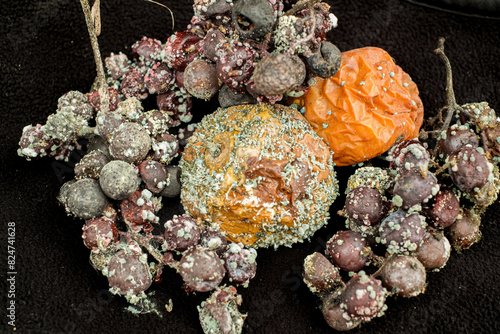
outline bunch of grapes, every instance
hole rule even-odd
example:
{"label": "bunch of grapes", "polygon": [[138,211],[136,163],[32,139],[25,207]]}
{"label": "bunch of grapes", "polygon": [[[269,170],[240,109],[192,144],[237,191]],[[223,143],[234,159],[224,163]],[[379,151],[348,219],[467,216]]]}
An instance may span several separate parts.
{"label": "bunch of grapes", "polygon": [[[219,104],[223,107],[244,103],[254,103],[258,101],[277,102],[287,95],[303,94],[314,76],[326,78],[335,74],[340,65],[341,54],[336,46],[325,40],[327,32],[336,26],[337,18],[329,12],[329,5],[325,3],[306,1],[291,8],[291,2],[263,0],[216,1],[196,0],[194,4],[194,15],[186,30],[172,34],[165,43],[155,39],[145,37],[132,46],[132,58],[122,53],[112,55],[105,60],[108,73],[108,83],[112,95],[145,99],[150,95],[155,95],[158,109],[169,115],[175,125],[191,121],[192,97],[209,100],[218,95]],[[98,100],[98,92],[92,92],[93,98]]]}
{"label": "bunch of grapes", "polygon": [[[58,198],[68,214],[84,220],[82,242],[91,250],[90,261],[93,267],[107,277],[111,292],[124,296],[131,305],[128,310],[139,313],[159,312],[157,306],[146,293],[154,281],[159,283],[165,266],[172,268],[183,277],[185,291],[205,292],[217,289],[225,279],[229,284],[246,286],[256,273],[256,251],[239,244],[229,244],[223,232],[219,231],[218,226],[207,222],[196,221],[188,215],[175,216],[164,224],[160,224],[159,211],[162,207],[162,199],[180,196],[180,170],[175,162],[180,153],[180,140],[168,132],[174,123],[169,115],[158,110],[144,111],[141,101],[133,96],[119,102],[114,111],[97,112],[88,95],[72,91],[60,97],[58,110],[48,117],[46,124],[26,127],[23,132],[18,153],[28,159],[49,156],[60,159],[69,156],[72,146],[87,152],[74,167],[75,178],[62,185]],[[232,302],[235,297],[228,298],[225,303],[230,306],[234,319],[235,328],[240,330],[245,317],[236,310],[239,303]],[[180,139],[186,142],[196,128],[187,126]],[[200,319],[206,322],[210,314],[211,307],[200,313]],[[87,144],[81,144],[83,138]]]}
{"label": "bunch of grapes", "polygon": [[[339,213],[346,218],[347,231],[340,231],[329,240],[324,255],[315,252],[304,260],[303,277],[310,290],[321,298],[324,318],[331,327],[338,330],[348,330],[383,314],[385,297],[395,295],[408,298],[419,295],[426,287],[426,271],[437,271],[445,266],[451,252],[452,247],[459,252],[470,247],[480,239],[480,216],[497,198],[500,182],[496,145],[492,145],[491,134],[497,131],[499,120],[485,102],[462,105],[456,115],[456,124],[440,133],[433,151],[427,149],[429,143],[416,140],[403,141],[392,147],[387,156],[388,167],[361,167],[349,178],[345,206]],[[344,284],[343,277],[352,277]]]}

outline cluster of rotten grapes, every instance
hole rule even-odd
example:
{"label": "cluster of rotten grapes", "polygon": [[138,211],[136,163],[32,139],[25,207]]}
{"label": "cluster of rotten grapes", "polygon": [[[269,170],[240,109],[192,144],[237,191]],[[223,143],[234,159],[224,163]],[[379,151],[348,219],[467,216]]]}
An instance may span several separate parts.
{"label": "cluster of rotten grapes", "polygon": [[[88,140],[87,152],[75,166],[75,178],[63,184],[58,198],[68,213],[85,220],[82,237],[85,245],[91,250],[90,263],[107,277],[111,292],[125,296],[131,305],[128,309],[134,312],[159,312],[158,308],[145,293],[154,281],[160,282],[162,271],[165,266],[173,268],[183,277],[185,291],[216,291],[199,309],[203,328],[232,328],[235,333],[241,330],[245,316],[237,311],[241,300],[233,286],[219,286],[227,275],[229,284],[246,286],[256,273],[256,251],[235,243],[229,244],[216,225],[196,221],[188,215],[175,216],[164,223],[164,231],[159,225],[160,220],[157,214],[161,207],[162,198],[178,197],[180,190],[180,171],[177,165],[167,165],[178,155],[179,143],[176,137],[167,132],[171,123],[169,116],[155,110],[148,112],[143,111],[140,101],[133,97],[121,101],[114,112],[98,113],[94,120],[95,108],[86,95],[73,91],[59,98],[58,111],[48,117],[46,124],[26,127],[21,138],[19,154],[28,158],[50,155],[66,156],[83,132]],[[89,125],[94,121],[95,127]]]}
{"label": "cluster of rotten grapes", "polygon": [[[386,297],[396,295],[403,297],[413,297],[423,292],[426,285],[426,271],[436,271],[444,267],[450,255],[452,245],[458,252],[468,248],[480,239],[480,216],[488,206],[496,200],[500,183],[497,164],[500,142],[498,120],[493,109],[484,102],[468,104],[458,108],[457,123],[440,133],[434,150],[430,152],[426,149],[428,145],[417,140],[403,141],[394,146],[388,154],[389,167],[361,167],[349,179],[344,209],[339,213],[346,218],[347,230],[338,232],[328,241],[325,256],[319,253],[310,254],[304,261],[303,277],[310,290],[321,298],[324,318],[331,327],[338,330],[349,330],[384,313]],[[342,272],[347,273],[350,278],[346,284],[342,279]]]}
{"label": "cluster of rotten grapes", "polygon": [[131,97],[119,103],[113,112],[95,114],[96,107],[86,95],[74,90],[60,97],[57,111],[48,117],[46,124],[25,127],[20,143],[19,154],[27,158],[49,155],[57,157],[67,156],[73,147],[79,146],[77,138],[85,137],[88,141],[87,152],[75,166],[75,178],[63,184],[58,198],[68,213],[85,220],[82,237],[85,245],[91,250],[90,261],[94,268],[102,272],[107,278],[112,292],[125,296],[131,305],[129,309],[135,312],[158,312],[156,305],[149,300],[145,292],[154,281],[160,281],[163,268],[168,266],[176,270],[183,278],[185,291],[217,291],[200,307],[200,318],[206,322],[215,319],[225,326],[232,326],[236,329],[243,325],[244,316],[238,312],[237,307],[241,302],[234,287],[219,287],[226,275],[230,284],[246,286],[256,273],[256,251],[237,244],[228,244],[226,238],[217,226],[195,220],[187,215],[176,216],[164,223],[164,231],[159,225],[160,220],[157,214],[162,206],[162,198],[178,197],[180,190],[180,171],[177,165],[168,165],[179,153],[179,139],[167,132],[172,123],[169,116],[156,110],[144,112],[138,98]]}
{"label": "cluster of rotten grapes", "polygon": [[336,26],[337,19],[329,11],[329,5],[316,1],[301,1],[291,8],[296,1],[262,0],[215,0],[196,0],[193,5],[194,15],[186,30],[172,34],[163,45],[159,40],[145,37],[132,46],[132,61],[123,53],[112,55],[106,59],[110,99],[118,101],[119,95],[143,99],[155,94],[158,109],[170,115],[176,125],[191,120],[192,97],[209,100],[217,95],[221,108],[244,103],[275,102],[282,100],[284,95],[301,95],[308,87],[308,80],[316,76],[329,77],[335,73],[340,65],[341,54],[336,46],[325,40],[327,32]]}

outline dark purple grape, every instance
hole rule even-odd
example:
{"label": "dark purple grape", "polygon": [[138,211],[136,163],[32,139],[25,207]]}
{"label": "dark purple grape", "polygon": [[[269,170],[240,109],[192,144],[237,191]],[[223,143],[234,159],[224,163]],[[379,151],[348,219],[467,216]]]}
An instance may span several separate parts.
{"label": "dark purple grape", "polygon": [[55,144],[52,140],[48,138],[43,129],[41,124],[37,124],[36,126],[29,125],[23,128],[23,132],[19,144],[19,148],[17,152],[19,156],[26,158],[28,161],[32,158],[36,158],[45,156],[51,152],[51,147]]}
{"label": "dark purple grape", "polygon": [[372,188],[364,186],[359,186],[349,191],[348,195],[347,195],[344,209],[350,221],[358,225],[363,225],[372,226],[378,224],[384,217],[386,213],[386,208],[380,192]]}
{"label": "dark purple grape", "polygon": [[469,193],[473,191],[477,193],[485,186],[489,179],[491,174],[486,157],[475,148],[471,146],[465,146],[450,154],[447,160],[453,164],[448,169],[453,182],[459,190]]}
{"label": "dark purple grape", "polygon": [[186,66],[184,73],[183,80],[184,86],[189,93],[195,97],[200,99],[209,100],[219,92],[219,82],[216,69],[214,65],[204,60],[195,60]]}
{"label": "dark purple grape", "polygon": [[166,63],[157,62],[148,71],[144,78],[144,82],[150,94],[160,94],[166,92],[173,85],[174,81],[174,76],[171,70]]}
{"label": "dark purple grape", "polygon": [[235,105],[248,104],[253,104],[258,103],[256,99],[246,91],[244,92],[236,92],[227,87],[227,85],[223,85],[219,91],[218,99],[219,103],[222,108],[227,108]]}
{"label": "dark purple grape", "polygon": [[154,136],[165,134],[168,130],[173,124],[173,122],[169,116],[165,113],[158,110],[150,110],[150,111],[142,113],[138,116],[137,122],[144,127],[149,135]]}
{"label": "dark purple grape", "polygon": [[239,295],[234,287],[230,286],[222,289],[218,289],[205,301],[198,307],[200,323],[203,329],[204,333],[221,334],[234,334],[241,333],[246,315],[241,314],[238,309],[238,307],[242,301],[241,296]]}
{"label": "dark purple grape", "polygon": [[475,148],[479,146],[479,140],[477,135],[470,129],[464,126],[459,127],[456,124],[447,130],[446,134],[442,134],[440,139],[437,144],[439,153],[440,153],[442,158],[445,158],[455,151],[467,145],[470,145]]}
{"label": "dark purple grape", "polygon": [[458,199],[454,193],[450,190],[440,190],[433,200],[425,206],[422,212],[433,224],[435,227],[442,228],[448,227],[450,225],[454,222],[459,214],[460,210],[460,204]]}
{"label": "dark purple grape", "polygon": [[114,131],[110,141],[109,149],[112,156],[117,159],[130,163],[136,163],[143,160],[147,155],[151,147],[151,139],[146,129],[138,124],[130,122],[124,122]]}
{"label": "dark purple grape", "polygon": [[104,166],[110,161],[109,157],[100,151],[95,151],[95,150],[88,153],[76,164],[74,170],[76,179],[90,178],[97,179],[99,176],[100,172]]}
{"label": "dark purple grape", "polygon": [[359,233],[352,231],[339,231],[327,242],[326,254],[331,258],[333,263],[343,270],[348,271],[357,271],[363,268],[367,261],[367,257],[370,251],[366,239]]}
{"label": "dark purple grape", "polygon": [[[474,192],[471,194],[471,198],[474,202],[478,208],[484,208],[492,204],[497,200],[498,196],[498,186],[497,182],[498,176],[494,176],[491,181],[490,179],[486,184],[478,193]],[[498,175],[498,171],[495,170],[492,172]]]}
{"label": "dark purple grape", "polygon": [[392,254],[397,253],[406,253],[415,251],[421,244],[425,232],[426,225],[424,217],[416,213],[409,213],[403,210],[398,210],[383,220],[379,228],[379,237],[376,241],[387,246],[387,251]]}
{"label": "dark purple grape", "polygon": [[119,240],[119,232],[113,220],[107,217],[103,216],[101,217],[97,217],[87,221],[83,228],[83,236],[82,234],[83,241],[86,247],[90,249],[97,248],[102,250],[108,248],[112,244]]}
{"label": "dark purple grape", "polygon": [[128,61],[128,57],[124,54],[120,52],[119,54],[115,54],[111,53],[111,55],[105,59],[105,63],[107,70],[108,74],[115,80],[120,79],[130,68]]}
{"label": "dark purple grape", "polygon": [[149,233],[152,229],[151,222],[158,223],[159,219],[155,214],[161,208],[160,201],[157,197],[154,197],[150,191],[146,189],[141,190],[137,190],[128,198],[121,201],[120,207],[122,216],[129,229],[135,232],[139,232],[143,230]]}
{"label": "dark purple grape", "polygon": [[157,95],[157,101],[158,109],[167,114],[171,118],[173,122],[172,126],[178,126],[182,122],[187,122],[191,121],[192,117],[190,111],[192,107],[192,98],[182,89],[175,89],[162,94]]}
{"label": "dark purple grape", "polygon": [[257,267],[256,259],[257,253],[255,249],[251,248],[244,248],[238,244],[233,243],[228,246],[228,248],[223,256],[225,268],[229,278],[232,283],[241,284],[246,284],[255,276]]}
{"label": "dark purple grape", "polygon": [[121,91],[126,98],[135,97],[140,100],[146,98],[148,94],[147,93],[147,89],[144,80],[144,74],[140,71],[134,68],[133,68],[123,74],[123,78],[121,84]]}
{"label": "dark purple grape", "polygon": [[419,167],[408,170],[402,170],[395,180],[393,195],[393,204],[406,210],[415,205],[426,202],[439,192],[440,187],[435,176],[431,172],[425,171],[421,171]]}
{"label": "dark purple grape", "polygon": [[385,304],[386,295],[386,291],[383,287],[381,281],[376,279],[371,276],[362,273],[351,278],[345,287],[340,296],[341,307],[345,310],[348,316],[368,321],[375,317],[378,313],[382,311]]}
{"label": "dark purple grape", "polygon": [[227,239],[224,234],[224,233],[217,229],[207,226],[201,233],[199,243],[200,245],[216,252],[220,256],[226,251],[228,243]]}
{"label": "dark purple grape", "polygon": [[248,43],[242,43],[238,41],[228,40],[223,43],[217,45],[216,52],[217,59],[216,64],[217,76],[232,90],[234,91],[245,92],[245,85],[252,74],[255,64],[254,59],[256,55]]}
{"label": "dark purple grape", "polygon": [[155,161],[147,160],[139,164],[138,167],[140,175],[144,181],[147,189],[156,194],[161,192],[165,187],[167,183],[167,173],[165,167],[160,163]]}
{"label": "dark purple grape", "polygon": [[132,53],[135,58],[139,58],[142,61],[147,62],[151,61],[151,56],[156,53],[161,49],[161,41],[152,38],[148,38],[144,36],[142,39],[136,42],[132,46]]}
{"label": "dark purple grape", "polygon": [[193,246],[197,244],[199,240],[201,231],[195,220],[191,217],[185,214],[180,216],[174,215],[173,218],[165,223],[165,241],[166,245],[169,250],[173,250],[184,251]]}
{"label": "dark purple grape", "polygon": [[[474,123],[481,131],[481,135],[485,130],[489,129],[493,130],[499,128],[496,126],[491,126],[498,124],[497,113],[489,106],[488,102],[482,102],[478,102],[468,103],[461,106],[465,114],[468,114],[472,118]],[[498,136],[497,135],[494,139],[495,143]]]}
{"label": "dark purple grape", "polygon": [[406,297],[413,297],[418,295],[424,291],[426,280],[426,272],[425,268],[416,257],[405,255],[400,256],[395,256],[389,259],[388,261],[384,266],[381,273],[383,285],[391,292],[399,296]]}
{"label": "dark purple grape", "polygon": [[165,133],[154,137],[152,141],[152,153],[151,158],[163,164],[167,164],[178,154],[179,146],[178,141],[176,137],[168,133]]}
{"label": "dark purple grape", "polygon": [[111,259],[107,270],[105,274],[107,276],[110,287],[122,295],[133,294],[137,294],[146,290],[152,285],[152,277],[147,262],[147,256],[131,250],[127,248],[126,250],[122,250],[115,254]]}
{"label": "dark purple grape", "polygon": [[323,300],[322,309],[321,309],[325,320],[330,327],[338,331],[347,331],[353,329],[361,324],[362,320],[354,317],[349,316],[345,309],[340,306],[339,301],[339,292],[335,291],[328,296]]}
{"label": "dark purple grape", "polygon": [[215,62],[216,58],[216,48],[218,44],[224,42],[226,39],[225,35],[220,31],[217,29],[213,29],[213,28],[208,31],[203,40],[203,54],[210,60]]}
{"label": "dark purple grape", "polygon": [[181,171],[179,167],[177,166],[166,166],[167,176],[167,183],[166,185],[160,194],[162,196],[170,198],[179,196],[181,189],[180,176],[181,178]]}
{"label": "dark purple grape", "polygon": [[74,112],[75,116],[88,120],[93,117],[94,113],[94,108],[90,102],[88,96],[78,91],[70,91],[65,94],[59,98],[58,103],[58,110],[63,108],[68,107]]}
{"label": "dark purple grape", "polygon": [[106,140],[102,137],[98,135],[95,135],[90,139],[88,145],[87,143],[87,148],[88,152],[97,151],[101,152],[102,153],[109,158],[111,157],[107,144]]}
{"label": "dark purple grape", "polygon": [[201,52],[201,47],[199,42],[201,39],[196,35],[187,31],[182,32],[176,32],[170,36],[165,45],[165,55],[167,64],[172,68],[178,70],[182,70]]}
{"label": "dark purple grape", "polygon": [[469,248],[481,238],[480,225],[480,217],[472,211],[467,211],[462,213],[462,217],[459,217],[455,222],[455,223],[448,227],[448,233],[452,246],[458,251]]}
{"label": "dark purple grape", "polygon": [[416,255],[419,261],[423,264],[426,269],[432,270],[436,269],[440,269],[444,267],[451,254],[451,248],[450,243],[444,235],[442,231],[438,231],[433,229],[428,229],[423,238],[423,243],[418,247]]}
{"label": "dark purple grape", "polygon": [[427,171],[430,158],[429,154],[425,148],[422,143],[416,140],[407,140],[409,141],[404,141],[392,147],[389,153],[388,160],[391,161],[390,167],[393,169],[398,169],[399,171],[408,170],[417,167],[422,171]]}
{"label": "dark purple grape", "polygon": [[201,246],[194,246],[185,252],[179,264],[179,271],[185,283],[185,289],[203,292],[212,290],[220,284],[225,274],[225,270],[223,265],[216,253]]}
{"label": "dark purple grape", "polygon": [[332,290],[341,280],[338,270],[326,257],[319,253],[316,252],[309,255],[305,258],[303,266],[303,279],[311,292],[316,293],[328,291]]}
{"label": "dark purple grape", "polygon": [[109,142],[114,132],[121,124],[126,122],[125,118],[121,115],[115,112],[108,112],[106,113],[100,112],[96,118],[96,126],[99,136]]}
{"label": "dark purple grape", "polygon": [[[116,110],[118,106],[118,104],[122,102],[122,99],[120,94],[119,91],[111,87],[108,87],[109,110],[111,112]],[[89,94],[88,95],[89,101],[92,105],[96,111],[101,111],[101,102],[99,90],[96,90]]]}

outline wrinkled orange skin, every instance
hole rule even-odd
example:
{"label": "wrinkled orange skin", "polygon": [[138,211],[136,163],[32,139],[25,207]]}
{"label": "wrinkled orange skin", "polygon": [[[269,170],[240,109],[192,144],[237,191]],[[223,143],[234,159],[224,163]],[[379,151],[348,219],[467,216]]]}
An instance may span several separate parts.
{"label": "wrinkled orange skin", "polygon": [[291,101],[301,107],[305,107],[305,116],[319,136],[327,142],[333,152],[333,162],[338,166],[346,166],[362,162],[382,154],[397,142],[417,137],[423,121],[423,106],[418,94],[418,88],[407,73],[397,66],[387,52],[379,48],[365,47],[343,53],[341,67],[335,75],[328,79],[316,78],[317,82],[302,96]]}

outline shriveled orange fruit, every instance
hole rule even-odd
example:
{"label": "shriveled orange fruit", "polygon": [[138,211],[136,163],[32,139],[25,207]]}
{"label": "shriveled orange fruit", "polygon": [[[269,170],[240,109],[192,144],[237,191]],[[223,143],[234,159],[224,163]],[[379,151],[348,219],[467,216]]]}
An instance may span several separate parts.
{"label": "shriveled orange fruit", "polygon": [[202,120],[185,149],[179,164],[182,170],[181,200],[185,209],[191,216],[218,224],[228,240],[258,247],[286,245],[290,246],[309,237],[327,222],[329,207],[339,193],[331,158],[331,152],[326,144],[317,135],[302,115],[295,109],[280,105],[258,104],[220,109]]}
{"label": "shriveled orange fruit", "polygon": [[346,166],[362,162],[382,154],[397,142],[417,137],[423,121],[423,107],[417,86],[405,72],[397,65],[386,51],[375,47],[365,47],[343,53],[341,67],[335,75],[328,79],[316,78],[316,82],[303,96],[291,100],[291,102],[305,108],[305,117],[311,124],[316,133],[328,143],[333,153],[333,162],[338,166]]}

